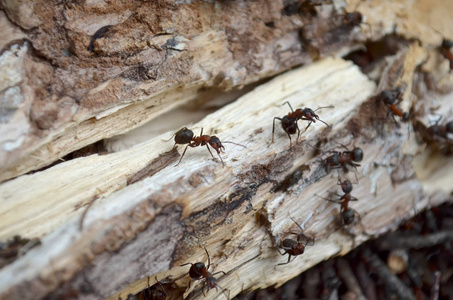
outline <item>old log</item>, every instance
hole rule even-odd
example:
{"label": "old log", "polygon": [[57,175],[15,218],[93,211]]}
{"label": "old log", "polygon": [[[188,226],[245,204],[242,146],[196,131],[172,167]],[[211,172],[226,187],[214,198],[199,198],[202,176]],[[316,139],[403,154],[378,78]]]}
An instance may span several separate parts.
{"label": "old log", "polygon": [[[9,26],[11,36],[22,36],[23,42],[5,43],[2,61],[14,75],[19,69],[23,77],[11,76],[3,91],[6,99],[22,99],[1,128],[8,136],[3,144],[2,180],[11,179],[0,185],[0,237],[5,240],[15,235],[41,238],[41,244],[0,271],[0,294],[2,299],[54,298],[117,299],[146,288],[148,277],[163,279],[173,300],[189,295],[194,299],[204,299],[200,283],[187,292],[189,266],[179,267],[181,263],[207,261],[203,247],[211,254],[213,272],[224,271],[227,275],[218,275],[219,285],[227,289],[231,297],[241,292],[281,284],[317,263],[334,255],[342,255],[366,240],[390,230],[422,209],[449,200],[452,161],[440,151],[448,141],[438,140],[439,149],[422,139],[414,124],[430,125],[429,111],[438,106],[437,113],[449,116],[453,105],[453,95],[438,96],[436,105],[430,102],[431,92],[452,88],[446,60],[431,46],[441,41],[426,35],[434,32],[431,20],[416,14],[390,19],[377,17],[395,13],[403,3],[384,5],[378,8],[370,4],[359,7],[368,17],[376,39],[395,28],[408,39],[400,39],[398,52],[381,63],[378,86],[351,63],[338,58],[325,58],[311,64],[312,59],[329,54],[346,54],[364,39],[359,28],[344,28],[335,18],[325,19],[322,14],[332,14],[333,6],[320,7],[316,17],[299,14],[282,16],[284,5],[279,1],[264,7],[245,1],[200,2],[174,5],[171,11],[165,1],[148,3],[144,6],[125,7],[119,17],[117,11],[106,20],[81,18],[88,9],[105,14],[112,8],[94,4],[63,3],[58,12],[63,14],[55,19],[57,6],[24,3],[21,10],[14,10],[13,3],[2,1],[3,22]],[[174,168],[184,148],[172,150],[173,142],[165,142],[178,128],[121,151],[72,159],[31,174],[24,173],[47,165],[66,154],[101,139],[127,131],[198,95],[200,87],[213,86],[229,89],[285,70],[300,63],[308,65],[278,76],[189,127],[197,134],[202,127],[206,133],[247,147],[225,143],[224,167],[203,148],[189,148],[180,165]],[[362,147],[365,155],[357,172],[358,181],[352,194],[360,200],[351,205],[361,217],[355,224],[343,228],[340,221],[340,206],[323,200],[338,189],[336,172],[327,173],[322,161],[331,149],[343,150],[339,144]],[[292,145],[277,121],[275,143],[271,143],[273,117],[283,117],[290,110],[285,101],[296,107],[336,106],[316,112],[331,128],[319,122],[313,123],[297,144],[293,137]],[[279,255],[275,247],[298,228],[290,218],[300,223],[306,236],[315,239],[315,244],[288,266],[277,266],[288,259]],[[381,90],[405,86],[401,108],[412,111],[410,124],[391,121],[388,108],[375,98]],[[174,33],[157,31],[170,28],[163,17],[155,28],[150,26],[149,10],[156,16],[163,11],[184,16]],[[55,31],[70,53],[67,57],[52,46],[52,26],[72,29]],[[408,40],[416,32],[406,25],[423,19],[420,38],[425,44]],[[201,24],[187,26],[195,11],[202,11]],[[315,55],[300,42],[309,37],[318,50]],[[165,56],[164,62],[139,66],[157,55]],[[219,21],[238,26],[232,32],[220,28]],[[221,290],[211,290],[206,298],[224,297]],[[246,51],[252,42],[265,46]],[[250,33],[279,31],[258,37]],[[25,21],[31,6],[36,15]],[[413,11],[423,11],[423,0]],[[148,30],[150,39],[138,40]],[[313,22],[302,29],[300,21]],[[345,38],[336,39],[333,33],[344,34]],[[319,37],[330,32],[330,40]],[[86,36],[73,33],[86,30]],[[207,54],[217,55],[205,61]],[[39,76],[45,69],[49,76]],[[348,177],[355,181],[354,171]],[[103,66],[95,71],[93,65]]]}

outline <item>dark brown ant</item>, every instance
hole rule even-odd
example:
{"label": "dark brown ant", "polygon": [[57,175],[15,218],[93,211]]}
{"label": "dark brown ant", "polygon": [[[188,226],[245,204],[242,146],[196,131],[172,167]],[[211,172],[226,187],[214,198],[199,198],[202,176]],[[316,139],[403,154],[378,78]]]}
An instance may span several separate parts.
{"label": "dark brown ant", "polygon": [[154,288],[153,290],[149,285],[149,276],[148,279],[148,288],[145,290],[144,295],[145,300],[164,300],[167,298],[167,294],[163,286],[160,281],[159,282],[156,275],[155,278],[157,283],[155,284],[159,284],[160,288],[161,289]]}
{"label": "dark brown ant", "polygon": [[348,29],[352,29],[361,25],[362,24],[368,25],[371,31],[371,25],[365,22],[363,22],[363,16],[359,11],[358,13],[357,9],[361,3],[360,1],[356,6],[353,12],[348,12],[343,9],[344,10],[344,14],[340,16],[342,16],[342,25]]}
{"label": "dark brown ant", "polygon": [[403,88],[399,87],[394,90],[383,90],[378,97],[378,99],[383,101],[384,104],[389,107],[391,112],[395,115],[400,117],[402,121],[406,122],[407,121],[408,121],[410,117],[410,113],[408,112],[403,112],[401,108],[397,106],[402,100],[403,92]]}
{"label": "dark brown ant", "polygon": [[[314,245],[315,240],[313,239],[310,244],[309,242],[304,243],[300,242],[301,237],[303,236],[303,232],[299,233],[291,232],[289,233],[297,236],[297,240],[289,239],[284,239],[281,243],[277,248],[278,252],[283,256],[287,254],[288,254],[288,261],[285,263],[281,263],[277,265],[283,265],[287,264],[291,262],[291,256],[297,257],[299,255],[303,254],[307,245],[312,246]],[[291,217],[290,217],[293,222],[303,231],[302,227]],[[283,249],[284,251],[283,253],[281,252],[279,248]]]}
{"label": "dark brown ant", "polygon": [[329,173],[331,169],[338,169],[342,168],[347,171],[346,167],[347,165],[351,166],[356,169],[361,165],[356,163],[363,161],[363,150],[358,147],[354,147],[352,151],[345,146],[341,144],[339,144],[347,150],[342,152],[336,151],[329,151],[334,154],[327,157],[324,161],[324,165],[327,173]]}
{"label": "dark brown ant", "polygon": [[333,200],[317,195],[319,197],[327,201],[341,204],[341,208],[340,212],[341,220],[343,225],[349,225],[353,223],[355,219],[355,215],[357,212],[348,206],[350,201],[357,201],[358,199],[352,196],[351,197],[351,193],[353,188],[351,181],[347,179],[343,181],[339,181],[338,183],[341,187],[344,195],[335,194],[340,197],[338,200]]}
{"label": "dark brown ant", "polygon": [[[223,166],[224,166],[223,158],[219,155],[225,149],[221,142],[219,138],[215,136],[203,135],[203,128],[201,128],[200,136],[194,136],[193,131],[185,127],[175,133],[172,137],[174,136],[175,143],[174,148],[179,144],[184,145],[182,144],[187,144],[187,145],[179,161],[175,166],[178,166],[185,154],[188,147],[192,147],[192,148],[200,146],[206,146],[209,152],[214,159],[214,157],[209,147],[210,145],[217,152]],[[244,146],[233,142],[225,141],[222,143],[231,143],[242,147],[246,147]]]}
{"label": "dark brown ant", "polygon": [[287,100],[283,105],[287,103],[292,111],[282,118],[274,117],[273,123],[272,138],[272,143],[274,142],[275,120],[280,120],[283,129],[287,134],[290,140],[290,147],[292,142],[291,138],[291,134],[295,134],[297,130],[298,133],[296,143],[300,135],[300,130],[297,122],[300,120],[310,121],[306,128],[304,132],[310,127],[311,123],[316,123],[317,119],[323,123],[328,127],[331,127],[326,122],[322,121],[319,117],[315,112],[320,109],[325,108],[334,108],[334,106],[319,107],[315,110],[308,108],[299,108],[294,111],[290,103]]}
{"label": "dark brown ant", "polygon": [[449,40],[444,38],[440,47],[440,52],[449,62],[450,72],[453,68],[453,52],[452,54],[451,49],[453,46],[453,41]]}
{"label": "dark brown ant", "polygon": [[[225,294],[225,295],[229,300],[229,296],[226,293],[224,288],[220,287],[217,282],[217,279],[213,276],[220,273],[227,274],[222,271],[217,272],[213,274],[208,271],[211,264],[210,256],[206,248],[204,249],[208,257],[208,264],[207,268],[203,262],[190,263],[183,264],[180,266],[191,265],[190,269],[188,273],[192,280],[199,280],[203,278],[205,279],[202,286],[202,291],[204,296],[206,296],[204,289],[206,285],[208,291],[215,287],[217,292],[217,286],[221,288]],[[189,283],[189,290],[190,288],[190,281]]]}
{"label": "dark brown ant", "polygon": [[453,134],[453,121],[448,122],[444,125],[438,125],[438,124],[442,117],[440,117],[435,123],[435,124],[430,126],[427,128],[427,132],[431,139],[435,140],[435,137],[440,137],[445,139],[448,140],[448,133]]}
{"label": "dark brown ant", "polygon": [[[453,70],[453,53],[451,52],[451,48],[453,48],[453,41],[450,40],[443,37],[442,43],[440,47],[439,46],[439,51],[443,57],[449,61],[449,65],[450,71]],[[436,29],[437,28],[432,27],[433,29],[443,36],[443,33]]]}

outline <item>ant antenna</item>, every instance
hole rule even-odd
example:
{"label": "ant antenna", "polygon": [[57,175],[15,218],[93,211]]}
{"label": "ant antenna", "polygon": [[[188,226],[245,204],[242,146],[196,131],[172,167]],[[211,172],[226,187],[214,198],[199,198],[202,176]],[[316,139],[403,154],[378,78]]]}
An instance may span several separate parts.
{"label": "ant antenna", "polygon": [[313,111],[316,112],[318,110],[325,108],[335,108],[335,106],[331,105],[329,106],[319,107]]}
{"label": "ant antenna", "polygon": [[230,143],[235,145],[240,146],[244,148],[248,148],[247,147],[241,144],[235,143],[236,142],[226,141],[222,141],[222,145],[224,143]]}

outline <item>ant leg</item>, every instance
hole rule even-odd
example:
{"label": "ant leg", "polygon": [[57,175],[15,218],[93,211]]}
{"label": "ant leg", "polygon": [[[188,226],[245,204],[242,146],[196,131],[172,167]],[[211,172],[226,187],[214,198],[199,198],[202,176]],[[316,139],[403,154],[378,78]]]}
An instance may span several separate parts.
{"label": "ant leg", "polygon": [[275,125],[275,121],[276,119],[282,121],[282,119],[278,117],[274,117],[273,122],[272,138],[272,144],[274,141],[274,137]]}
{"label": "ant leg", "polygon": [[201,128],[200,137],[201,137],[203,133],[203,127]]}
{"label": "ant leg", "polygon": [[291,220],[303,231],[303,229],[290,215]]}
{"label": "ant leg", "polygon": [[213,275],[213,276],[217,274],[222,273],[225,275],[227,275],[226,272],[222,271],[219,271],[217,272],[211,275]]}
{"label": "ant leg", "polygon": [[202,287],[202,291],[205,298],[206,296],[205,291],[206,279],[203,283]]}
{"label": "ant leg", "polygon": [[312,122],[311,120],[308,125],[305,129],[304,132],[309,128]]}
{"label": "ant leg", "polygon": [[207,255],[208,259],[208,265],[206,269],[208,270],[210,266],[211,261],[210,260],[210,256],[206,248],[204,248],[205,251]]}
{"label": "ant leg", "polygon": [[276,248],[280,255],[284,256],[286,254],[284,251],[283,254],[277,246]]}
{"label": "ant leg", "polygon": [[296,140],[296,145],[298,142],[298,140],[300,136],[300,130],[296,121],[296,128],[298,132],[298,134]]}
{"label": "ant leg", "polygon": [[214,159],[215,159],[215,158],[212,153],[208,146],[208,144],[206,144],[206,146],[209,152]]}
{"label": "ant leg", "polygon": [[287,133],[288,136],[290,140],[290,149],[292,146],[292,141],[291,137],[289,133]]}
{"label": "ant leg", "polygon": [[283,103],[282,106],[285,104],[288,104],[292,112],[294,112],[294,111],[290,103],[288,102],[290,101],[287,101]]}
{"label": "ant leg", "polygon": [[185,149],[179,161],[175,166],[175,167],[179,165],[182,159],[185,154],[187,149],[190,145],[191,144],[188,144]]}
{"label": "ant leg", "polygon": [[292,255],[289,255],[288,260],[286,263],[282,263],[278,264],[278,266],[281,265],[285,265],[290,263],[291,261],[290,262],[291,256]]}

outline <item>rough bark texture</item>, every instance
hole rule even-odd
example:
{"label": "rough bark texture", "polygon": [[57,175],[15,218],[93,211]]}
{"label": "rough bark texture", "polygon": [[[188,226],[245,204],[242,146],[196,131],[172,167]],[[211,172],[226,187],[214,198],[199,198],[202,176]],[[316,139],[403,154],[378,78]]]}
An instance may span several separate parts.
{"label": "rough bark texture", "polygon": [[[426,141],[427,114],[437,105],[437,114],[451,115],[453,95],[437,96],[438,104],[430,102],[430,92],[452,89],[447,64],[434,47],[442,39],[431,27],[449,34],[441,16],[452,7],[447,1],[438,3],[443,9],[427,10],[428,1],[420,1],[412,7],[413,15],[395,17],[402,6],[409,12],[410,0],[377,6],[365,3],[360,8],[371,25],[375,40],[394,30],[407,38],[397,37],[398,45],[370,76],[379,80],[377,85],[363,74],[358,67],[341,59],[325,58],[311,64],[312,60],[330,54],[338,55],[350,52],[364,38],[359,27],[346,26],[330,4],[316,8],[317,16],[309,11],[293,11],[290,1],[162,1],[62,3],[1,1],[0,21],[7,29],[1,42],[2,102],[1,119],[0,180],[12,179],[0,184],[0,238],[5,239],[17,234],[27,237],[40,237],[42,244],[0,271],[0,294],[2,299],[55,298],[123,298],[146,287],[148,277],[168,278],[166,286],[172,300],[189,295],[194,299],[204,298],[199,284],[186,293],[188,266],[180,267],[181,263],[206,261],[203,246],[211,253],[213,271],[226,271],[227,275],[218,275],[219,285],[229,290],[231,295],[284,282],[330,256],[344,254],[362,242],[392,229],[419,210],[449,200],[452,160],[444,155],[452,145],[446,140]],[[196,135],[203,126],[205,134],[217,135],[222,141],[233,141],[246,147],[225,143],[224,166],[211,158],[204,147],[189,148],[179,167],[174,167],[179,158],[178,150],[171,150],[172,142],[163,142],[171,133],[160,135],[126,150],[70,160],[32,174],[23,173],[46,166],[66,154],[99,140],[125,132],[197,96],[200,90],[211,86],[225,91],[280,72],[303,63],[308,65],[274,78],[191,127]],[[338,143],[361,146],[365,154],[352,195],[360,200],[351,205],[360,215],[359,222],[342,228],[339,217],[339,205],[322,200],[337,189],[337,174],[327,175],[322,161],[328,154],[319,152],[339,147]],[[277,122],[274,145],[270,143],[273,117],[283,117],[289,110],[284,101],[289,101],[294,108],[335,105],[335,109],[324,109],[317,112],[332,128],[316,121],[291,148],[288,139]],[[315,244],[288,266],[276,266],[288,259],[278,254],[274,246],[298,229],[290,217],[300,222],[306,236],[317,239]],[[405,86],[402,109],[411,111],[410,131],[405,123],[393,122],[385,105],[375,97],[381,90]],[[222,291],[211,290],[205,298],[221,297]],[[423,44],[408,39],[418,35]]]}

